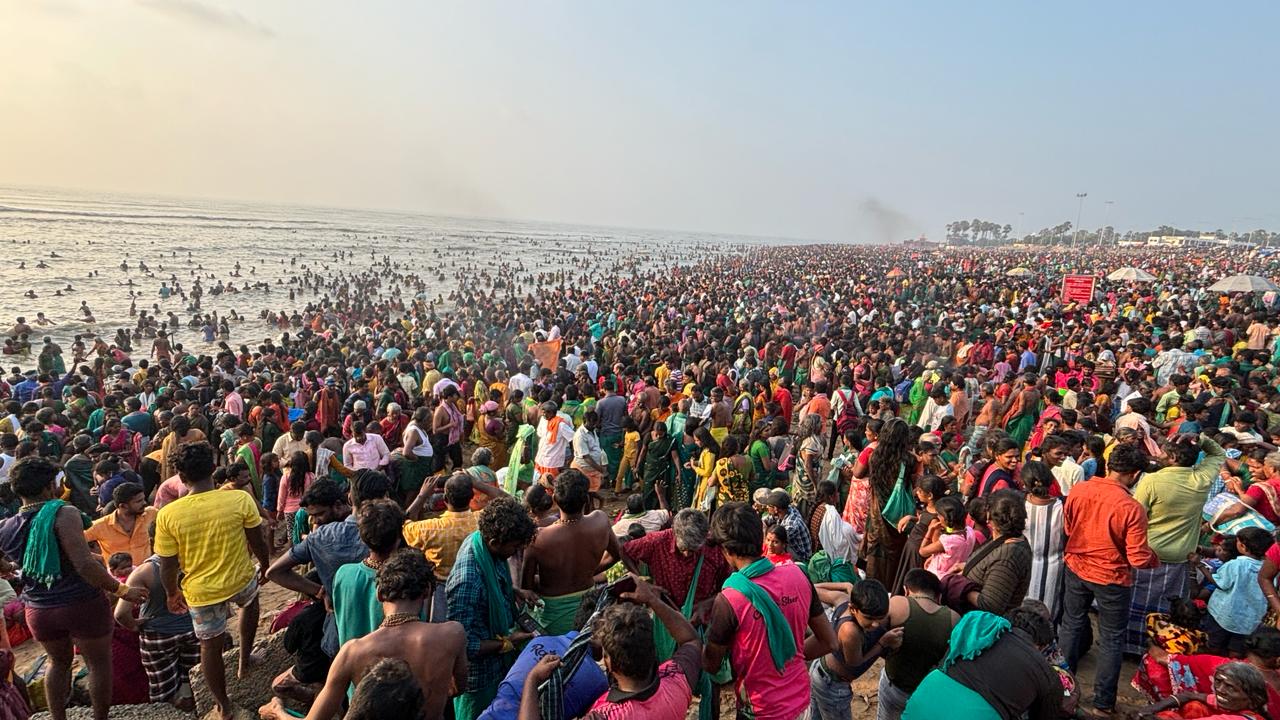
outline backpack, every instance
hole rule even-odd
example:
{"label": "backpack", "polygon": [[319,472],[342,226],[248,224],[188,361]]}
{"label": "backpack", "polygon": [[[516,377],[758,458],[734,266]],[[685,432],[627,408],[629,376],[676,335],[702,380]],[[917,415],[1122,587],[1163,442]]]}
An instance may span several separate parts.
{"label": "backpack", "polygon": [[841,411],[836,420],[836,429],[842,435],[856,428],[860,421],[860,404],[856,394],[852,390],[838,389],[837,393],[841,398],[843,403]]}
{"label": "backpack", "polygon": [[782,439],[781,448],[774,453],[777,457],[776,472],[784,475],[788,473],[793,469],[795,460],[793,440],[789,436]]}
{"label": "backpack", "polygon": [[969,490],[966,494],[967,499],[971,499],[977,497],[987,468],[991,465],[992,461],[983,457],[968,467],[964,474],[969,482]]}

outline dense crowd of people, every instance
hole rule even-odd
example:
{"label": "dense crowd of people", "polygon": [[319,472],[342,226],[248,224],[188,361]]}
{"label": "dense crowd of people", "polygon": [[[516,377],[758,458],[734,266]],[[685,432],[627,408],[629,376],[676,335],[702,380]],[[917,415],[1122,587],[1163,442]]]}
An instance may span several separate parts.
{"label": "dense crowd of people", "polygon": [[[392,266],[332,283],[309,269],[300,285],[317,297],[281,321],[280,337],[195,355],[157,330],[146,358],[126,343],[77,343],[69,364],[55,342],[0,384],[0,547],[6,646],[33,639],[44,650],[38,696],[0,649],[0,719],[42,707],[64,720],[77,652],[88,672],[80,680],[99,720],[113,703],[195,704],[188,672],[198,666],[218,713],[233,717],[226,674],[254,671],[263,585],[276,584],[300,598],[272,618],[294,665],[275,679],[262,717],[651,718],[717,717],[722,710],[765,720],[852,718],[853,682],[879,664],[877,719],[1112,717],[1125,655],[1139,661],[1132,682],[1150,704],[1124,710],[1159,718],[1280,718],[1280,547],[1273,540],[1280,513],[1280,298],[1272,293],[1217,294],[1204,288],[1231,273],[1273,274],[1270,258],[1244,253],[1165,254],[1147,249],[919,251],[903,247],[787,246],[714,254],[661,268],[622,262],[589,280],[586,259],[562,271],[510,278],[504,268],[459,267],[451,307],[382,290],[415,287],[415,277]],[[1101,282],[1090,303],[1063,300],[1058,283],[1064,274],[1104,274],[1125,265],[1151,272],[1154,282]],[[1085,654],[1095,656],[1091,695],[1083,698],[1074,674]]]}

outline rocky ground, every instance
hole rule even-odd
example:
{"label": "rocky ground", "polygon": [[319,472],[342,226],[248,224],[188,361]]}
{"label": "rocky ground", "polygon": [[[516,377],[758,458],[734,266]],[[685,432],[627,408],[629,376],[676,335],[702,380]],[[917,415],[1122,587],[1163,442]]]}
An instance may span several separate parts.
{"label": "rocky ground", "polygon": [[[177,710],[167,705],[119,705],[111,708],[109,716],[110,720],[191,720],[191,715]],[[92,708],[84,707],[74,707],[67,710],[67,720],[93,720]],[[32,720],[50,720],[50,716],[46,711],[32,716]]]}

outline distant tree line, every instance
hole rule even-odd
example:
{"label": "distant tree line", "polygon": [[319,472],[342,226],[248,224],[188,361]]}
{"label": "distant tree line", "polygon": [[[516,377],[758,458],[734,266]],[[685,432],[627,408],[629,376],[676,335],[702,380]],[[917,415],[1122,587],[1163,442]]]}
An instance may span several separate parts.
{"label": "distant tree line", "polygon": [[1162,225],[1153,230],[1118,233],[1113,226],[1076,231],[1071,222],[1065,222],[1025,234],[1020,238],[1014,237],[1012,225],[978,219],[954,221],[946,225],[946,235],[948,243],[987,246],[1015,243],[1045,245],[1078,243],[1090,245],[1126,242],[1144,242],[1152,237],[1174,236],[1179,237],[1198,238],[1203,234],[1235,242],[1250,242],[1260,246],[1280,246],[1280,233],[1261,229],[1245,232],[1214,230],[1182,229],[1167,225]]}

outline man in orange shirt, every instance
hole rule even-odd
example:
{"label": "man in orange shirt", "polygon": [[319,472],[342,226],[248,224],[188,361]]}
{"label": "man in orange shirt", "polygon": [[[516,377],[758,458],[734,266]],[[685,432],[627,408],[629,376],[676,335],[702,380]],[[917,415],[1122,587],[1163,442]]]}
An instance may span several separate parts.
{"label": "man in orange shirt", "polygon": [[145,492],[142,486],[131,482],[125,482],[116,486],[112,492],[112,498],[115,503],[114,511],[95,521],[85,532],[86,541],[97,544],[104,565],[113,554],[120,552],[129,553],[135,566],[141,565],[151,554],[149,528],[159,511],[147,505]]}
{"label": "man in orange shirt", "polygon": [[1137,445],[1121,445],[1116,447],[1107,463],[1107,476],[1080,483],[1073,487],[1064,507],[1064,527],[1068,537],[1064,555],[1065,566],[1064,603],[1059,638],[1070,669],[1076,671],[1081,653],[1079,644],[1089,622],[1088,611],[1096,599],[1099,610],[1099,630],[1096,642],[1099,652],[1095,674],[1093,707],[1081,709],[1085,717],[1108,717],[1114,709],[1122,658],[1122,646],[1132,593],[1134,568],[1151,568],[1159,565],[1159,559],[1147,544],[1147,513],[1129,492],[1148,465],[1148,458]]}
{"label": "man in orange shirt", "polygon": [[803,422],[804,417],[811,414],[816,414],[822,419],[820,432],[825,432],[829,424],[832,413],[832,405],[829,395],[829,383],[824,380],[815,383],[813,396],[801,412],[800,421]]}

